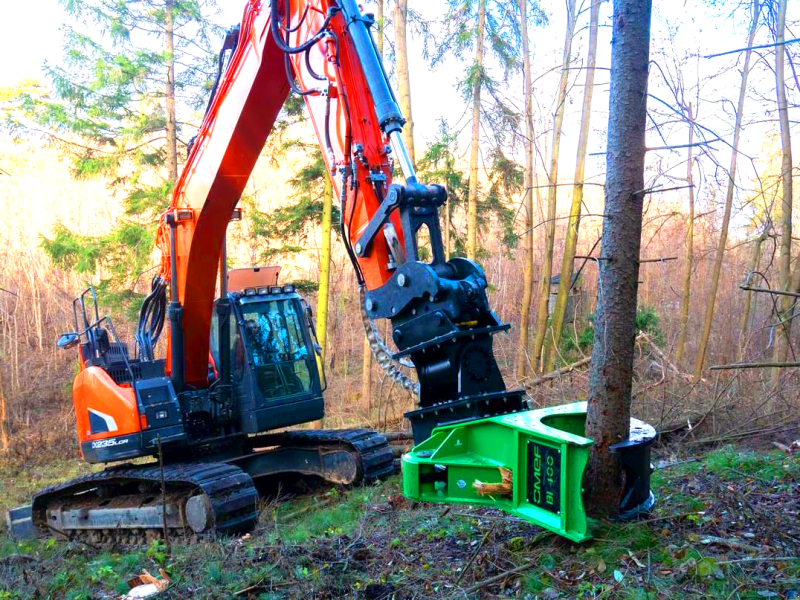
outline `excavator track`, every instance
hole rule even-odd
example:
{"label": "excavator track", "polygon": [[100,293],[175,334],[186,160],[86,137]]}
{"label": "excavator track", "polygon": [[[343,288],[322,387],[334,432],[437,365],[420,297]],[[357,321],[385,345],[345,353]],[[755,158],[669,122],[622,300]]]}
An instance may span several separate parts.
{"label": "excavator track", "polygon": [[360,429],[327,430],[298,430],[267,434],[255,437],[257,444],[282,447],[317,448],[322,452],[339,448],[348,448],[350,453],[358,457],[357,470],[352,480],[336,482],[348,485],[371,482],[377,479],[391,475],[397,471],[392,452],[387,441],[382,434],[370,429],[359,428]]}
{"label": "excavator track", "polygon": [[165,492],[162,496],[162,474],[159,465],[124,465],[72,480],[44,489],[34,497],[31,514],[36,534],[61,536],[82,539],[91,543],[121,542],[126,543],[143,543],[163,535],[165,520],[169,534],[189,537],[238,533],[252,529],[258,517],[258,493],[250,476],[235,466],[223,463],[182,463],[164,466],[163,477]]}
{"label": "excavator track", "polygon": [[[164,489],[162,493],[162,471],[158,464],[116,466],[46,488],[35,495],[32,505],[15,510],[29,513],[28,523],[33,523],[32,534],[43,536],[56,535],[93,544],[143,544],[163,537],[165,520],[168,536],[189,539],[218,534],[236,534],[252,529],[258,518],[259,495],[254,485],[253,478],[289,472],[322,476],[332,482],[348,485],[368,483],[396,472],[397,467],[385,436],[368,429],[343,430],[302,430],[260,435],[250,439],[256,448],[270,446],[271,450],[255,451],[227,462],[189,463],[166,464],[163,469]],[[316,465],[309,469],[308,456],[319,457]],[[286,462],[287,452],[303,460]],[[278,460],[263,460],[265,456]]]}

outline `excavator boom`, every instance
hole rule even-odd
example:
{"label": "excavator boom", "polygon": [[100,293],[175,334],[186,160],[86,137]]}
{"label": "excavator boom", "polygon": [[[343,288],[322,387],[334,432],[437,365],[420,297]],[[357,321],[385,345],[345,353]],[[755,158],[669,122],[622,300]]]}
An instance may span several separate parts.
{"label": "excavator boom", "polygon": [[[421,411],[411,415],[418,441],[427,438],[434,425],[442,422],[436,406],[446,403],[451,420],[515,412],[522,408],[522,392],[507,392],[492,352],[491,334],[507,329],[487,306],[485,274],[478,265],[463,258],[446,261],[437,210],[447,198],[444,187],[420,185],[400,136],[404,121],[369,31],[370,17],[361,14],[354,0],[275,0],[271,3],[249,0],[240,28],[231,43],[232,55],[211,102],[161,224],[158,238],[163,257],[161,277],[172,281],[169,370],[175,390],[208,386],[207,356],[218,270],[228,221],[289,92],[302,94],[337,196],[341,203],[343,239],[362,290],[365,322],[386,318],[393,322],[393,340],[399,351],[392,356],[381,340],[373,341],[376,352],[383,355],[381,364],[408,357],[417,369]],[[419,261],[419,233],[425,229],[430,241],[430,263]],[[398,161],[406,184],[392,183],[394,161]]]}

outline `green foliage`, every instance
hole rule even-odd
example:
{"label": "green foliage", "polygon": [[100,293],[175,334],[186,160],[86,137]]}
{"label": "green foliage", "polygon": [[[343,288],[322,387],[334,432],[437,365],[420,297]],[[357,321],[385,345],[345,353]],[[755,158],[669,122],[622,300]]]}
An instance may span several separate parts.
{"label": "green foliage", "polygon": [[[326,188],[326,169],[320,150],[315,146],[311,147],[294,140],[284,142],[272,157],[274,161],[280,156],[285,156],[288,151],[300,151],[307,161],[288,182],[294,191],[291,201],[273,210],[265,211],[259,208],[256,198],[245,194],[239,202],[244,210],[243,222],[236,228],[234,234],[254,248],[253,254],[263,263],[272,262],[280,262],[280,258],[308,250],[307,243],[309,236],[314,229],[321,224]],[[332,222],[336,223],[342,218],[339,208],[335,202],[332,207]],[[292,118],[288,112],[284,120]],[[338,227],[332,229],[338,233]]]}
{"label": "green foliage", "polygon": [[[591,313],[588,318],[589,322],[578,330],[577,336],[568,326],[563,329],[559,349],[561,356],[573,355],[579,350],[583,353],[592,347],[594,335],[595,315]],[[665,339],[659,324],[660,317],[653,307],[643,305],[638,307],[635,319],[636,333],[643,332],[658,346],[664,347]]]}
{"label": "green foliage", "polygon": [[[418,175],[421,180],[442,184],[447,187],[449,200],[447,214],[444,220],[450,228],[451,256],[466,256],[466,239],[460,236],[465,232],[453,226],[453,218],[457,211],[467,211],[469,173],[459,167],[462,151],[459,146],[457,133],[453,131],[445,120],[440,120],[438,133],[418,161]],[[502,243],[507,248],[514,248],[519,238],[513,230],[514,210],[510,208],[516,195],[522,191],[523,183],[523,170],[517,163],[505,156],[499,147],[493,150],[490,156],[489,185],[485,191],[479,184],[479,194],[483,195],[484,200],[480,203],[477,217],[479,229],[488,226],[491,220],[495,219],[503,229]]]}
{"label": "green foliage", "polygon": [[[44,63],[50,89],[27,81],[12,89],[0,90],[0,99],[6,115],[5,128],[18,137],[42,136],[70,157],[73,178],[80,179],[103,178],[109,182],[109,191],[123,196],[124,218],[107,234],[95,237],[82,235],[59,223],[41,245],[57,266],[90,276],[102,271],[105,285],[122,303],[139,297],[121,293],[133,287],[150,264],[155,219],[167,204],[174,183],[164,168],[170,149],[164,142],[166,133],[166,73],[174,66],[177,134],[181,140],[181,124],[190,122],[205,100],[215,68],[212,38],[217,32],[208,17],[217,11],[214,0],[193,0],[122,2],[114,0],[60,0],[69,20],[62,25],[64,55],[59,63]],[[165,45],[170,17],[174,31],[172,52]]]}
{"label": "green foliage", "polygon": [[644,305],[637,308],[636,319],[636,333],[642,332],[646,333],[657,346],[663,347],[665,341],[663,332],[659,325],[659,317],[655,308]]}

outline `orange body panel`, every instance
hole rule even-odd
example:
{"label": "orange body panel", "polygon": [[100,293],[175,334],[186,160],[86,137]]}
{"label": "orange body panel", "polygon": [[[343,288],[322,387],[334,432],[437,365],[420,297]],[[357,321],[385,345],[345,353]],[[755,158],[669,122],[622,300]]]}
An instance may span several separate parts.
{"label": "orange body panel", "polygon": [[[80,371],[73,381],[73,399],[78,437],[81,443],[96,440],[132,434],[141,431],[141,424],[135,394],[131,387],[117,385],[111,377],[101,367],[91,366]],[[107,432],[91,434],[89,415],[89,409],[93,410],[103,418],[109,426]]]}
{"label": "orange body panel", "polygon": [[281,266],[268,266],[266,267],[257,267],[233,269],[228,272],[228,290],[231,292],[241,292],[246,288],[254,288],[275,286],[278,285],[278,279]]}
{"label": "orange body panel", "polygon": [[[191,218],[180,221],[176,229],[176,264],[179,300],[183,307],[186,383],[197,388],[207,387],[209,336],[220,256],[228,222],[289,91],[284,64],[284,54],[275,43],[270,29],[269,4],[266,0],[249,0],[243,17],[239,40],[172,195],[169,211],[190,209]],[[315,72],[324,73],[331,82],[331,153],[323,152],[337,198],[341,198],[340,170],[350,158],[344,152],[349,144],[360,144],[362,161],[386,176],[386,188],[392,182],[387,139],[379,128],[371,95],[343,16],[338,14],[329,25],[339,40],[338,63],[336,67],[336,46],[330,38],[319,41],[313,48],[309,60]],[[355,243],[380,205],[365,168],[359,166],[356,177],[358,186],[347,185],[343,210],[348,237]],[[290,44],[299,44],[313,35],[334,3],[329,0],[287,0],[295,24],[307,10],[307,18],[291,36]],[[388,246],[383,236],[377,236],[368,255],[358,260],[368,289],[375,289],[390,279]],[[326,100],[323,95],[304,96],[322,150]],[[318,87],[305,66],[303,53],[291,56],[291,67],[301,87]],[[169,278],[169,226],[162,222],[157,241],[162,253],[162,277]],[[398,215],[390,217],[402,245],[403,235]],[[349,106],[349,120],[344,99]]]}

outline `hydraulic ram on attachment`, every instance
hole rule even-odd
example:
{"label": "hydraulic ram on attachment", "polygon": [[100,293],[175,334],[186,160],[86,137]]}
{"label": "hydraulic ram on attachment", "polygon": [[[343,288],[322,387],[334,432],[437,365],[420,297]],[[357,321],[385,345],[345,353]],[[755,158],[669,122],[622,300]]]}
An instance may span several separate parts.
{"label": "hydraulic ram on attachment", "polygon": [[[587,403],[581,402],[572,404],[493,417],[476,421],[437,427],[430,438],[415,447],[403,457],[403,490],[406,497],[419,501],[484,505],[504,510],[576,542],[590,539],[589,524],[584,508],[582,481],[592,441],[584,437]],[[632,418],[630,439],[611,447],[620,453],[626,474],[626,487],[620,509],[623,518],[648,512],[656,501],[650,489],[650,446],[655,438],[655,430],[645,423]]]}

